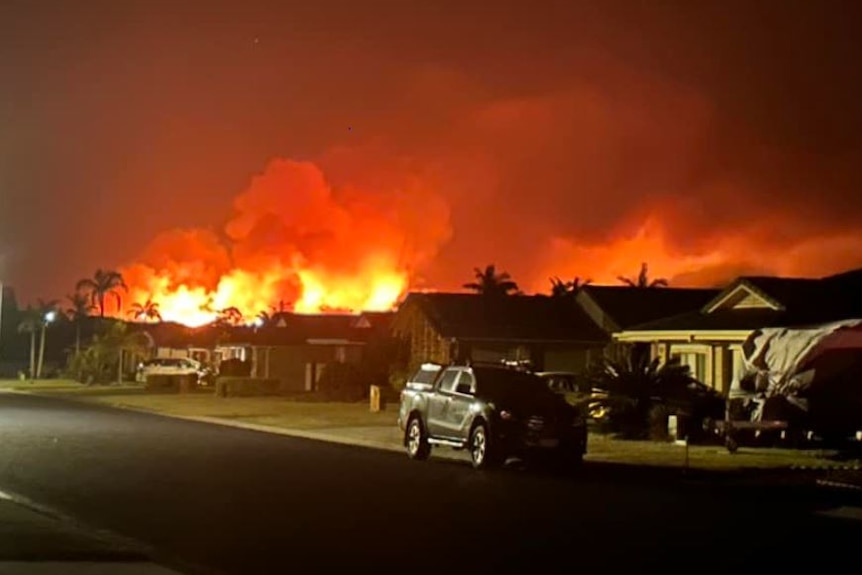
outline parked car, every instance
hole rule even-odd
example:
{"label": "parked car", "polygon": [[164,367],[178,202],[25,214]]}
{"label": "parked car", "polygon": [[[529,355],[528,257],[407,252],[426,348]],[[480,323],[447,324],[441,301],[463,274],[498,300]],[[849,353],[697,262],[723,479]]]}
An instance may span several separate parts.
{"label": "parked car", "polygon": [[581,411],[566,402],[562,396],[551,391],[543,380],[532,373],[496,365],[454,365],[445,367],[435,364],[425,364],[411,377],[401,395],[398,423],[404,434],[403,442],[411,459],[422,460],[429,458],[433,445],[469,450],[473,466],[478,469],[500,466],[511,456],[529,459],[540,458],[571,466],[581,462],[586,451],[587,437],[586,423]]}
{"label": "parked car", "polygon": [[199,381],[203,381],[209,377],[210,371],[199,362],[190,358],[154,358],[145,361],[139,364],[136,374],[136,381],[145,383],[148,375],[196,375]]}
{"label": "parked car", "polygon": [[560,371],[548,371],[544,372],[536,372],[537,376],[542,379],[551,391],[563,395],[568,402],[576,406],[585,407],[588,417],[593,420],[599,420],[607,416],[607,404],[603,400],[607,399],[608,393],[598,388],[590,387],[588,379],[572,372]]}

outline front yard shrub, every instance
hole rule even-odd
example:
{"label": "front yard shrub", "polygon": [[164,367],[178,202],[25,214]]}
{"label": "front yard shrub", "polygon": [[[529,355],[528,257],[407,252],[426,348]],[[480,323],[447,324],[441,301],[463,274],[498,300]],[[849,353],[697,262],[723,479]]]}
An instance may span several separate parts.
{"label": "front yard shrub", "polygon": [[662,405],[664,399],[686,394],[685,390],[696,381],[691,375],[688,366],[680,364],[677,359],[662,363],[657,359],[650,360],[646,357],[630,358],[622,361],[606,360],[593,368],[588,375],[591,387],[600,389],[607,393],[607,398],[602,401],[608,406],[608,424],[611,431],[631,439],[644,439],[656,436],[667,438],[667,415],[677,412]]}
{"label": "front yard shrub", "polygon": [[182,375],[170,374],[151,374],[147,376],[145,384],[145,390],[149,392],[162,393],[191,393],[197,388],[198,380],[197,375],[186,374]]}
{"label": "front yard shrub", "polygon": [[325,399],[331,401],[359,401],[368,396],[371,383],[362,375],[362,371],[350,363],[331,362],[325,366],[317,384],[320,395]]}
{"label": "front yard shrub", "polygon": [[216,385],[215,394],[219,397],[242,397],[273,396],[286,395],[286,390],[280,379],[225,376],[219,376],[216,381]]}

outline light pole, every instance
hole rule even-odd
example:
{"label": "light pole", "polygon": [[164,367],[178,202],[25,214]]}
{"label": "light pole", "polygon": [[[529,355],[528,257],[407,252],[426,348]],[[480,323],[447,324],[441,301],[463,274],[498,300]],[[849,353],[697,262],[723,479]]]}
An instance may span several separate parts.
{"label": "light pole", "polygon": [[36,373],[36,379],[41,378],[41,376],[44,359],[47,326],[56,320],[56,311],[51,310],[45,313],[42,323],[41,331],[39,355]]}

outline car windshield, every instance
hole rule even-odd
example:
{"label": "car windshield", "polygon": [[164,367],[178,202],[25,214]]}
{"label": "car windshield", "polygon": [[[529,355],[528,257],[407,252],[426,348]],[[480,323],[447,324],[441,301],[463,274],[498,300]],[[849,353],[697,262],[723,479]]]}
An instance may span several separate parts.
{"label": "car windshield", "polygon": [[534,374],[520,371],[499,369],[500,370],[489,370],[473,371],[477,377],[477,393],[491,398],[508,397],[506,398],[552,394],[546,383]]}
{"label": "car windshield", "polygon": [[438,365],[433,367],[423,367],[416,372],[410,382],[421,384],[432,384],[436,377],[439,373],[441,368]]}

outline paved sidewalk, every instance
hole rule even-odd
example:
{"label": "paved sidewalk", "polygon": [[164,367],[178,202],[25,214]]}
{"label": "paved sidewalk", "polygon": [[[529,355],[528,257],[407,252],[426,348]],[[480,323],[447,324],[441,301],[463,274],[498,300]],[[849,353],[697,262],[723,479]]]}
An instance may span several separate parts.
{"label": "paved sidewalk", "polygon": [[140,551],[128,545],[110,540],[105,536],[90,533],[68,522],[54,518],[14,501],[7,495],[0,492],[0,575],[181,575],[177,572],[157,565]]}

